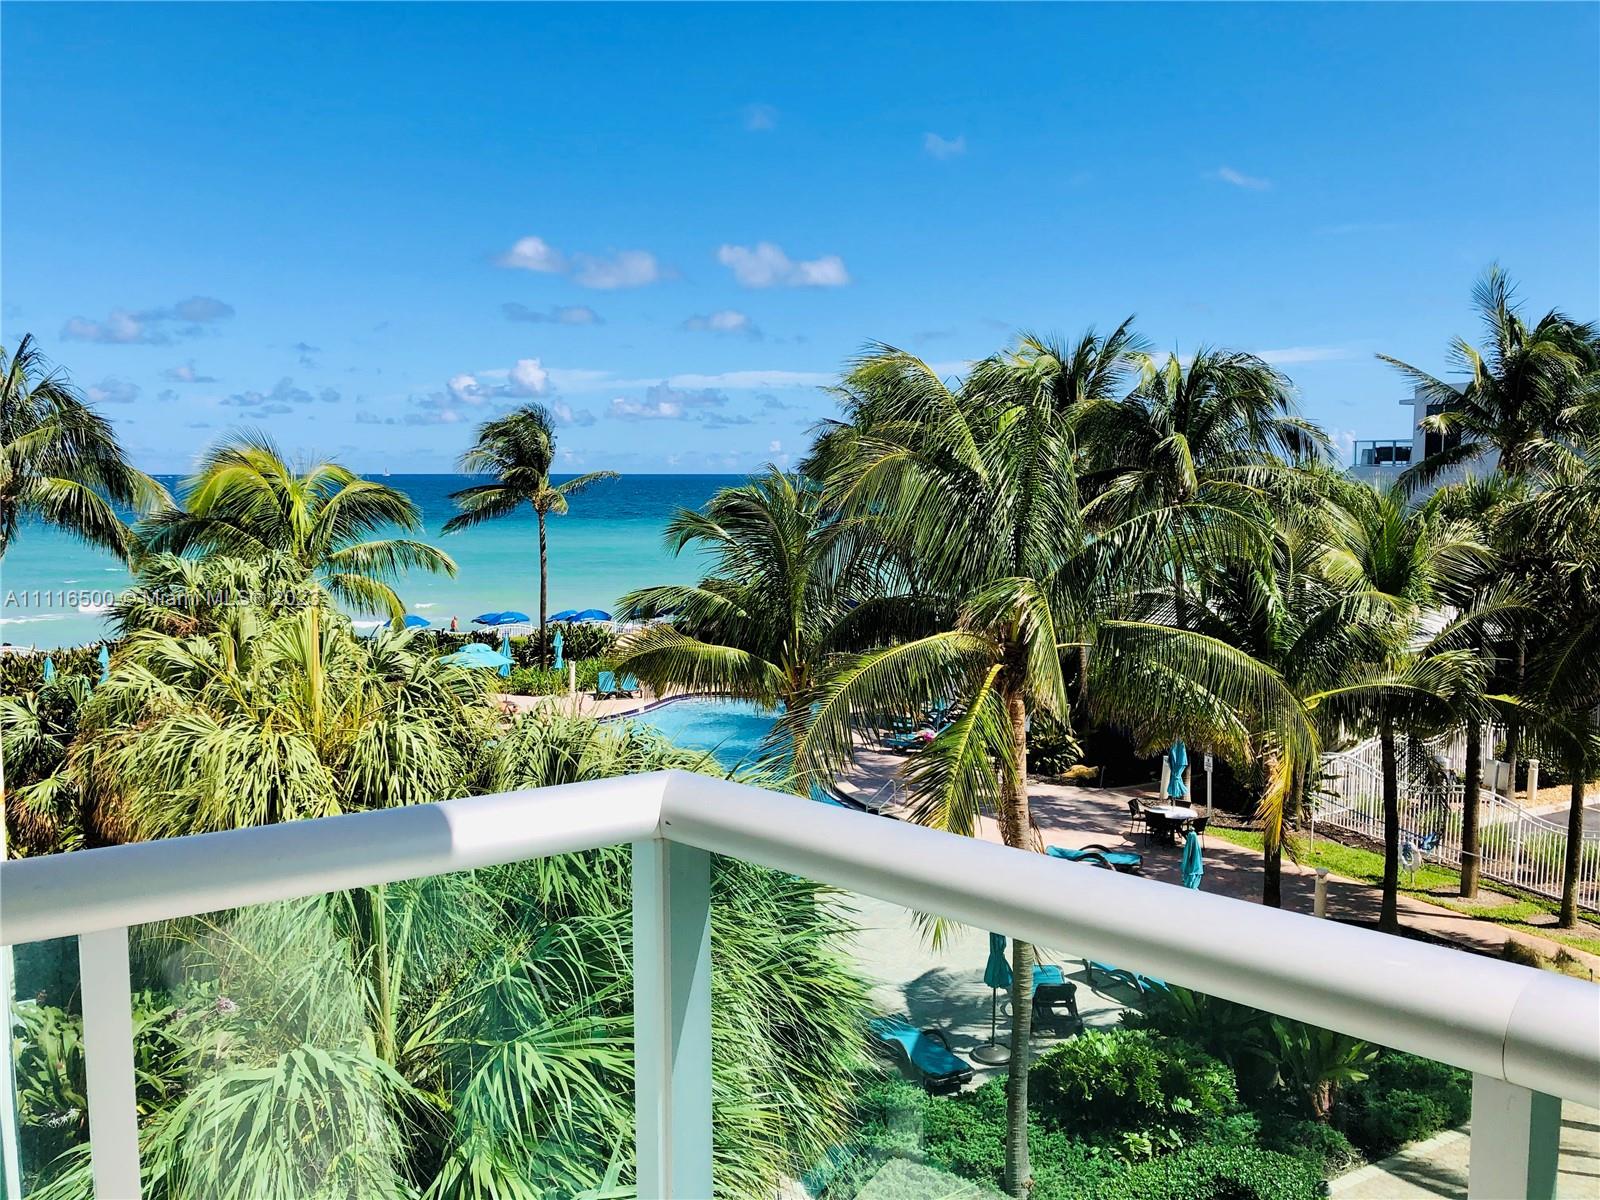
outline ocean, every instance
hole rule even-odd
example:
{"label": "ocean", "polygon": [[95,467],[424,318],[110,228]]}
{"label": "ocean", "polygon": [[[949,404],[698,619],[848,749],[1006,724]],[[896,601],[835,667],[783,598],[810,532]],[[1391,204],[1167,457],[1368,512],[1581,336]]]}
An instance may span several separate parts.
{"label": "ocean", "polygon": [[[705,563],[692,550],[674,558],[661,543],[664,526],[677,507],[701,507],[718,488],[742,481],[733,475],[624,475],[571,498],[569,514],[549,519],[549,610],[597,608],[612,611],[618,596],[632,589],[655,584],[692,582],[703,576]],[[538,618],[538,550],[536,521],[530,510],[451,535],[441,534],[441,526],[455,511],[448,494],[483,479],[457,475],[394,475],[381,481],[410,495],[423,513],[427,541],[448,553],[459,567],[455,578],[412,571],[396,588],[410,611],[443,628],[454,615],[467,628],[472,617],[486,611],[519,610]],[[133,579],[115,558],[48,527],[26,522],[14,537],[0,567],[0,641],[47,648],[85,644],[107,633],[102,610]],[[177,477],[159,477],[175,490]]]}

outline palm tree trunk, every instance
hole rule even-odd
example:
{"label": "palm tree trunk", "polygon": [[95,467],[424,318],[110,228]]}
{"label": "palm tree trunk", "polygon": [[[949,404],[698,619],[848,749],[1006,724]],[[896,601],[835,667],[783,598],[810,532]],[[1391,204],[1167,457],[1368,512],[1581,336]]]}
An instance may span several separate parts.
{"label": "palm tree trunk", "polygon": [[1263,848],[1263,864],[1264,868],[1262,898],[1263,905],[1282,908],[1281,888],[1282,866],[1282,846],[1281,840],[1275,844]]}
{"label": "palm tree trunk", "polygon": [[1478,889],[1481,853],[1479,819],[1482,766],[1481,726],[1475,719],[1467,723],[1465,734],[1465,752],[1466,760],[1463,785],[1463,803],[1460,859],[1461,865],[1459,894],[1465,898],[1475,897]]}
{"label": "palm tree trunk", "polygon": [[541,665],[547,668],[552,667],[553,661],[546,637],[548,572],[547,569],[547,537],[546,514],[541,510],[537,515],[539,539],[539,627],[538,642]]}
{"label": "palm tree trunk", "polygon": [[1380,928],[1390,932],[1398,930],[1398,913],[1397,908],[1399,853],[1399,817],[1398,772],[1393,718],[1386,715],[1383,719],[1380,736],[1382,763],[1382,788],[1384,831],[1384,862],[1380,916]]}
{"label": "palm tree trunk", "polygon": [[1558,920],[1558,928],[1572,929],[1577,927],[1576,896],[1583,846],[1585,788],[1585,770],[1581,761],[1572,764],[1571,769],[1569,814],[1563,873],[1562,892]]}
{"label": "palm tree trunk", "polygon": [[[1028,1136],[1028,1088],[1031,1063],[1031,1028],[1034,950],[1030,943],[1013,941],[1013,965],[1010,1059],[1008,1064],[1004,1183],[1008,1195],[1026,1197],[1032,1180]],[[1030,822],[1027,782],[1027,713],[1019,668],[1005,691],[1005,702],[1010,722],[1015,761],[1013,769],[1002,780],[999,817],[1003,840],[1008,847],[1030,849]]]}

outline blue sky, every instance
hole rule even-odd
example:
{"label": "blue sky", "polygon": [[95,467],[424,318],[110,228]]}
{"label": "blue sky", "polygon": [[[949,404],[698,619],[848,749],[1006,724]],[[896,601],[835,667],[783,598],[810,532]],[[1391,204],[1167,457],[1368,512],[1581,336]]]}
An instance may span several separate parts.
{"label": "blue sky", "polygon": [[1466,301],[1472,280],[1496,258],[1515,274],[1530,305],[1600,316],[1600,6],[1587,5],[959,6],[104,5],[8,3],[4,6],[0,280],[5,340],[29,330],[111,416],[145,466],[177,471],[230,426],[258,424],[295,451],[336,455],[361,470],[447,470],[483,417],[532,396],[556,410],[567,464],[637,471],[738,471],[797,453],[832,402],[819,388],[869,339],[901,344],[953,373],[1021,328],[1069,334],[1132,314],[1158,348],[1219,344],[1266,353],[1300,385],[1305,409],[1341,438],[1403,434],[1402,383],[1372,357],[1379,349],[1441,371],[1448,337],[1474,331]]}

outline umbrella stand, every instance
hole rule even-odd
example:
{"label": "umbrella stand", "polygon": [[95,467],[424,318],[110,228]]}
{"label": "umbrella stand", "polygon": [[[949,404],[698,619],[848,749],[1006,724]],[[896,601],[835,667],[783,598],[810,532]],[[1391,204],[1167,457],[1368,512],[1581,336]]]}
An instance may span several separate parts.
{"label": "umbrella stand", "polygon": [[999,1042],[997,1038],[997,1013],[998,989],[991,988],[991,1035],[988,1041],[975,1047],[971,1054],[972,1058],[985,1065],[996,1065],[1009,1060],[1011,1050],[1007,1044]]}

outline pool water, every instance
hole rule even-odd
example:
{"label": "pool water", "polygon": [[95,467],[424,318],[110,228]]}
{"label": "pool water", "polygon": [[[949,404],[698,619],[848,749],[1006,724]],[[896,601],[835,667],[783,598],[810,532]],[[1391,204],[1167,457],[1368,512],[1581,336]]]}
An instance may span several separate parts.
{"label": "pool water", "polygon": [[629,720],[656,728],[675,744],[687,749],[710,752],[723,767],[752,766],[759,757],[762,741],[776,720],[777,711],[749,701],[688,699],[673,701]]}
{"label": "pool water", "polygon": [[[777,718],[778,710],[743,700],[684,699],[672,701],[650,711],[626,718],[638,724],[649,726],[659,731],[675,744],[686,749],[710,752],[720,765],[729,769],[756,766],[761,756],[762,743]],[[812,799],[840,807],[840,801],[820,788],[813,787]]]}

